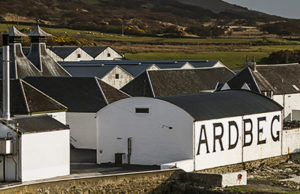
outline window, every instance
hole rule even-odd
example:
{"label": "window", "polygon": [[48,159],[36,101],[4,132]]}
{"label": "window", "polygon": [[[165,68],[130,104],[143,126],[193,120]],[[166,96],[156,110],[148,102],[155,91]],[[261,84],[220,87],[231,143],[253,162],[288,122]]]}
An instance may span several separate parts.
{"label": "window", "polygon": [[149,113],[149,108],[135,108],[135,112],[138,113]]}
{"label": "window", "polygon": [[77,58],[81,58],[81,54],[77,54]]}
{"label": "window", "polygon": [[111,57],[111,54],[109,53],[107,53],[107,57]]}
{"label": "window", "polygon": [[119,74],[115,74],[115,79],[119,79]]}

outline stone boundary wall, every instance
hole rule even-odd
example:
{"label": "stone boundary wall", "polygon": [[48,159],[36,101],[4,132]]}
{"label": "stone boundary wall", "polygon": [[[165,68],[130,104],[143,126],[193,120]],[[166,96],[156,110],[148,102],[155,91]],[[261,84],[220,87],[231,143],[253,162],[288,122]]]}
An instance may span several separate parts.
{"label": "stone boundary wall", "polygon": [[[63,194],[74,193],[92,194],[101,193],[174,193],[179,193],[202,191],[209,193],[204,187],[209,187],[220,184],[220,174],[231,172],[236,172],[244,169],[246,170],[254,167],[271,166],[275,166],[283,162],[285,162],[291,157],[298,156],[296,155],[285,155],[261,160],[215,168],[199,171],[196,173],[186,173],[180,169],[176,169],[156,171],[141,172],[115,175],[104,175],[96,177],[61,179],[46,182],[34,183],[25,183],[18,185],[5,188],[0,188],[0,194],[13,193],[19,194],[38,193],[42,194],[59,193],[65,193]],[[214,173],[210,175],[208,174],[203,175],[202,173]],[[209,181],[210,185],[206,185]]]}
{"label": "stone boundary wall", "polygon": [[60,180],[38,183],[27,184],[25,183],[21,185],[17,186],[13,186],[9,188],[4,189],[0,189],[0,194],[14,193],[17,194],[39,193],[43,194],[58,193],[65,193],[63,194],[72,193],[85,193],[83,194],[100,193],[170,193],[170,186],[167,185],[180,179],[180,176],[185,173],[181,170],[175,169],[176,170],[158,171],[152,171],[140,173],[136,173],[115,175],[111,175],[88,178],[81,178]]}

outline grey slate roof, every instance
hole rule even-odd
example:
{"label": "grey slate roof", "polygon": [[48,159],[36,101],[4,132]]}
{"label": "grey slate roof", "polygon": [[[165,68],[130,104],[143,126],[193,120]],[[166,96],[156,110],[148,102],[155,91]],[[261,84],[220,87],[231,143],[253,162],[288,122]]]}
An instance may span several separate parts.
{"label": "grey slate roof", "polygon": [[159,97],[159,99],[172,103],[183,109],[191,115],[196,121],[200,121],[204,120],[224,118],[238,116],[277,111],[281,111],[283,108],[278,104],[274,101],[266,97],[259,94],[244,90],[227,90],[211,93],[205,94],[187,95],[177,96],[163,97]]}
{"label": "grey slate roof", "polygon": [[11,122],[15,124],[18,123],[19,125],[19,130],[23,133],[31,133],[46,132],[51,131],[64,130],[69,129],[69,127],[61,123],[55,119],[50,116],[46,115],[41,115],[43,116],[30,116],[17,118],[13,118]]}
{"label": "grey slate roof", "polygon": [[191,63],[190,64],[196,68],[208,67],[212,67],[216,65],[219,61],[215,61],[201,60],[196,61],[198,60],[192,60],[187,62]]}
{"label": "grey slate roof", "polygon": [[253,78],[252,70],[248,67],[245,68],[237,74],[231,79],[227,82],[228,86],[232,89],[241,89],[245,83],[250,87],[251,91],[253,91],[257,93],[259,93],[261,92],[260,89],[257,84],[254,77]]}
{"label": "grey slate roof", "polygon": [[65,59],[67,57],[77,49],[79,47],[73,46],[53,46],[49,47],[46,47],[49,49],[57,55],[63,59]]}
{"label": "grey slate roof", "polygon": [[95,58],[100,54],[106,49],[109,47],[107,46],[84,46],[82,47],[81,47],[84,51],[94,58]]}
{"label": "grey slate roof", "polygon": [[[253,72],[256,79],[257,81],[260,77],[258,76],[260,75],[271,84],[271,85],[274,89],[274,94],[286,94],[299,93],[300,91],[300,64],[280,64],[276,65],[257,65],[257,74],[254,70]],[[259,80],[258,83],[259,87],[262,87],[263,80]],[[298,88],[299,90],[295,89]]]}
{"label": "grey slate roof", "polygon": [[[10,82],[11,94],[10,98],[11,104],[11,113],[12,115],[23,114],[27,115],[28,114],[33,114],[47,112],[62,112],[67,110],[67,107],[66,107],[47,95],[37,89],[23,80],[11,80]],[[1,96],[0,107],[2,107],[2,79],[0,82],[0,94]]]}
{"label": "grey slate roof", "polygon": [[56,99],[58,101],[62,103],[67,107],[69,112],[96,112],[108,104],[121,99],[129,97],[128,95],[124,93],[105,83],[97,78],[89,77],[91,78],[59,77],[29,77],[25,79],[25,80],[37,88]]}
{"label": "grey slate roof", "polygon": [[181,68],[187,63],[185,62],[177,62],[175,63],[165,63],[159,64],[161,63],[155,64],[155,65],[159,67],[161,69],[168,69],[177,68]]}
{"label": "grey slate roof", "polygon": [[68,73],[69,73],[74,77],[97,77],[101,79],[102,78],[115,68],[115,66],[111,65],[104,66],[98,65],[94,65],[76,66],[65,66],[64,63],[60,63]]}
{"label": "grey slate roof", "polygon": [[123,87],[121,90],[127,93],[132,96],[144,96],[148,97],[167,96],[179,95],[188,94],[195,94],[209,91],[213,91],[218,83],[222,82],[223,83],[230,79],[234,76],[234,73],[227,68],[223,67],[218,68],[209,68],[191,69],[169,70],[162,70],[148,71],[143,73]]}

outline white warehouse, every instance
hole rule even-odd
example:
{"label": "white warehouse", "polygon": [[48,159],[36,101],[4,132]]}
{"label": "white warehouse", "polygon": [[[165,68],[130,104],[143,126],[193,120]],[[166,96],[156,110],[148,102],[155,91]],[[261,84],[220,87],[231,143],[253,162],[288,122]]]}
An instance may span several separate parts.
{"label": "white warehouse", "polygon": [[229,90],[212,93],[157,98],[135,97],[124,99],[113,103],[100,110],[97,116],[98,120],[97,141],[97,163],[103,163],[116,162],[120,156],[123,163],[146,165],[163,165],[169,163],[173,163],[187,171],[193,171],[266,158],[281,155],[281,137],[282,123],[281,116],[282,107],[270,99],[261,95],[247,91]]}

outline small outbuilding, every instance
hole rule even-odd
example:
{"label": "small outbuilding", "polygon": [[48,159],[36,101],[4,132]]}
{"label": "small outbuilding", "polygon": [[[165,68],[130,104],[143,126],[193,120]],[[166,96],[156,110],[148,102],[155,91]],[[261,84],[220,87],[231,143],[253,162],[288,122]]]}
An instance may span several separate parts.
{"label": "small outbuilding", "polygon": [[0,120],[0,151],[1,155],[0,168],[0,177],[1,181],[22,181],[22,182],[68,175],[70,174],[70,132],[67,126],[47,115],[28,116],[17,118],[13,118],[9,121],[5,120]]}
{"label": "small outbuilding", "polygon": [[97,163],[119,162],[123,163],[145,165],[162,165],[170,163],[187,171],[194,171],[266,158],[281,155],[281,135],[282,126],[281,113],[282,107],[272,100],[259,94],[240,90],[229,90],[212,93],[154,98],[142,97],[134,97],[121,100],[113,103],[100,110],[97,115]]}

